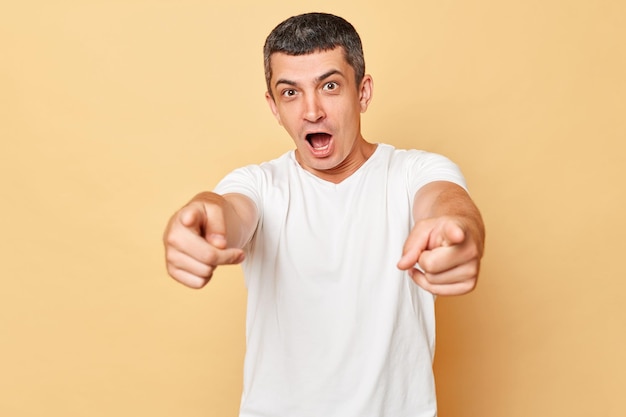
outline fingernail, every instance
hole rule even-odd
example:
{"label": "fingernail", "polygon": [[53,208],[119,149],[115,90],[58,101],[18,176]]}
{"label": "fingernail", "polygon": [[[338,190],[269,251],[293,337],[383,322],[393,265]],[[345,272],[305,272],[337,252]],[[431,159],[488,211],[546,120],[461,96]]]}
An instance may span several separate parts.
{"label": "fingernail", "polygon": [[212,234],[208,237],[212,240],[217,240],[224,241],[226,240],[224,235],[218,234]]}

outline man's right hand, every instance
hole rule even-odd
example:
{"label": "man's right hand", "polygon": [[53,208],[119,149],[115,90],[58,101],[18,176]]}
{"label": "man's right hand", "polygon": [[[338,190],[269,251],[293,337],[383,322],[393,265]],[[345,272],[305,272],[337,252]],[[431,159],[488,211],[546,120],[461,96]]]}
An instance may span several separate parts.
{"label": "man's right hand", "polygon": [[198,195],[189,203],[173,215],[169,221],[163,236],[165,250],[167,270],[170,276],[181,283],[189,287],[198,289],[204,287],[210,280],[218,265],[237,264],[243,261],[244,253],[242,249],[228,246],[227,237],[227,213],[229,203],[221,196],[213,193],[204,193]]}

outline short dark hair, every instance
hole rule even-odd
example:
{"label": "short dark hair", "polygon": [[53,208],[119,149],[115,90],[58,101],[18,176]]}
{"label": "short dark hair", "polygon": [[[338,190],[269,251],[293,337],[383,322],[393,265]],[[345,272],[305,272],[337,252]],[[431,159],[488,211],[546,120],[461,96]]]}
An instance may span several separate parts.
{"label": "short dark hair", "polygon": [[264,61],[265,75],[268,92],[272,95],[270,82],[272,74],[271,63],[271,54],[279,52],[294,56],[310,54],[314,52],[332,50],[339,46],[343,48],[346,61],[354,69],[357,88],[365,74],[365,63],[361,39],[352,24],[340,17],[325,13],[307,13],[291,17],[274,28],[267,38],[264,47]]}

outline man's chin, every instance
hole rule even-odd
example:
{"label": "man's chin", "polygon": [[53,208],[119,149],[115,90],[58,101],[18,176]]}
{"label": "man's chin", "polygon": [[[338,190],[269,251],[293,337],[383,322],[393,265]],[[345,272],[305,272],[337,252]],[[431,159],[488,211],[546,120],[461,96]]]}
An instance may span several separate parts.
{"label": "man's chin", "polygon": [[332,171],[339,163],[334,159],[332,154],[323,157],[319,157],[309,153],[304,158],[302,153],[298,149],[296,152],[296,158],[302,167],[310,171],[320,171],[318,172]]}

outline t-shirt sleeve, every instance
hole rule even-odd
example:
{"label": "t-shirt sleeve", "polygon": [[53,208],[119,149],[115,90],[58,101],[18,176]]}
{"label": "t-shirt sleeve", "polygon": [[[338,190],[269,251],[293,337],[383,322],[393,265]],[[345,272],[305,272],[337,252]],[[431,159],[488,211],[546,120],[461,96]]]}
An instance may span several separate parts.
{"label": "t-shirt sleeve", "polygon": [[407,173],[407,181],[409,192],[413,195],[422,187],[427,184],[436,181],[447,181],[452,182],[462,187],[467,190],[466,182],[462,173],[458,166],[445,156],[438,154],[422,151],[413,151],[408,154],[409,161]]}
{"label": "t-shirt sleeve", "polygon": [[260,169],[256,166],[248,166],[246,167],[238,168],[225,176],[215,187],[214,192],[222,195],[231,193],[235,193],[245,195],[253,201],[260,213],[260,210],[262,206],[261,201],[262,177]]}

